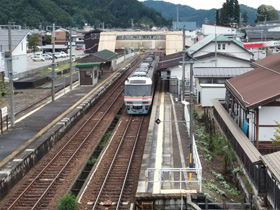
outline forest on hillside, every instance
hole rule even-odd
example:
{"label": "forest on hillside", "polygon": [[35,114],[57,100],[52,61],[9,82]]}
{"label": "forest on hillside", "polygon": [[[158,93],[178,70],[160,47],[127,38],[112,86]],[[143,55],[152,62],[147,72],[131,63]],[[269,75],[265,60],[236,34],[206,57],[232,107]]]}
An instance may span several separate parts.
{"label": "forest on hillside", "polygon": [[135,27],[171,26],[171,21],[164,18],[160,13],[153,9],[145,7],[144,5],[136,0],[0,0],[1,7],[0,8],[0,24],[5,25],[9,22],[13,22],[24,27],[28,27],[41,28],[45,26],[54,24],[64,27],[72,26],[73,27],[82,27],[86,22],[90,25],[98,27],[104,23],[105,27],[113,28],[128,28],[132,26],[132,18]]}

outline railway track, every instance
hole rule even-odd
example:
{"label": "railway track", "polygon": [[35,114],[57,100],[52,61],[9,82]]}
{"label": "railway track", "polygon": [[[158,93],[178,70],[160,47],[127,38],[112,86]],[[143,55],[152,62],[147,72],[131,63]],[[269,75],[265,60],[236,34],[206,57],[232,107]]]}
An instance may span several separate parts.
{"label": "railway track", "polygon": [[85,160],[86,161],[103,136],[109,126],[123,103],[123,97],[124,81],[129,73],[131,72],[127,71],[106,93],[96,104],[74,129],[70,132],[71,134],[65,136],[62,145],[59,149],[54,149],[49,156],[40,161],[35,170],[27,178],[28,181],[23,183],[16,192],[9,196],[8,202],[0,203],[1,209],[6,210],[16,209],[19,210],[24,209],[28,210],[37,209],[53,209],[48,207],[49,203],[54,203],[53,199],[58,200],[57,197],[56,192],[61,186],[65,184],[65,180],[69,180],[69,176],[75,176],[74,171],[79,171],[84,163],[80,160]]}
{"label": "railway track", "polygon": [[79,209],[90,209],[94,210],[105,209],[130,209],[130,204],[133,203],[134,198],[138,181],[139,169],[141,165],[143,150],[145,143],[147,129],[149,120],[149,116],[131,116],[124,114],[114,134],[105,154],[99,163],[95,172],[89,186],[86,188],[81,196],[81,204]]}

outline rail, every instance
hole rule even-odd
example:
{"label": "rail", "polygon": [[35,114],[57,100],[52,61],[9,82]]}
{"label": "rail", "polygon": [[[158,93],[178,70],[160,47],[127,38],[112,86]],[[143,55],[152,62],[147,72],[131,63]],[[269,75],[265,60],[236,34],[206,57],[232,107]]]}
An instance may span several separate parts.
{"label": "rail", "polygon": [[[63,146],[59,151],[39,173],[23,191],[15,200],[9,207],[7,210],[9,210],[15,207],[18,202],[22,199],[29,189],[30,190],[33,185],[38,181],[39,181],[42,174],[47,171],[54,161],[58,159],[62,153],[63,152],[65,151],[66,147],[70,145],[70,143],[72,143],[75,138],[80,132],[90,121],[95,116],[99,109],[103,108],[105,103],[108,103],[108,99],[112,96],[108,95],[107,100],[104,100],[98,108],[89,117],[75,133],[69,140],[68,143]],[[35,204],[31,204],[33,205],[31,209],[35,209],[45,196],[53,185],[54,185],[56,181],[80,149],[85,143],[88,139],[90,135],[96,128],[98,124],[102,121],[104,117],[109,111],[116,100],[122,95],[122,91],[120,91],[117,95],[117,97],[114,93],[115,98],[112,103],[102,114],[102,115],[83,140],[82,139],[80,143],[76,148],[76,149],[68,159],[64,165],[59,167],[62,167],[46,188],[41,194],[41,196],[37,200]],[[118,87],[119,87],[123,84],[119,83]],[[52,170],[48,170],[52,172],[54,171]],[[33,202],[35,202],[34,199]]]}

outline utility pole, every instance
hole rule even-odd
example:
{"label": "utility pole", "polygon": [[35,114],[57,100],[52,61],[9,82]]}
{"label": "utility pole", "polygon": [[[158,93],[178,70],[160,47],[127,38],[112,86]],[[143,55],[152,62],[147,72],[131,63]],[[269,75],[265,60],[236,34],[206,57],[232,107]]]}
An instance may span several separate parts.
{"label": "utility pole", "polygon": [[70,90],[72,90],[72,82],[73,84],[72,79],[72,29],[70,26]]}
{"label": "utility pole", "polygon": [[182,84],[181,97],[181,101],[184,101],[185,85],[185,55],[186,57],[185,48],[185,25],[183,27],[183,57],[182,72]]}
{"label": "utility pole", "polygon": [[52,51],[53,56],[52,59],[52,101],[56,100],[55,99],[55,92],[54,81],[55,77],[54,79],[55,75],[54,73],[55,69],[55,24],[53,24],[53,34]]}
{"label": "utility pole", "polygon": [[192,168],[194,167],[193,162],[193,65],[194,61],[193,63],[193,58],[191,58],[190,63],[190,158],[189,156],[190,164],[190,168]]}
{"label": "utility pole", "polygon": [[10,111],[11,127],[14,127],[15,125],[14,120],[15,122],[14,115],[14,100],[13,79],[13,75],[12,58],[12,47],[11,30],[11,24],[9,21],[8,26],[8,36],[9,42],[8,40],[9,47],[8,45],[9,49],[7,56],[8,61],[7,62],[8,71],[9,75],[10,93]]}

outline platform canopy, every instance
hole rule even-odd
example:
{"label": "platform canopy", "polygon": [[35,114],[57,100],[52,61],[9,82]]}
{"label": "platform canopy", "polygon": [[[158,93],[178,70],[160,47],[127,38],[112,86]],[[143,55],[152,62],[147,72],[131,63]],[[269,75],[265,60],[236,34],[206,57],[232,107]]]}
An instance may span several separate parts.
{"label": "platform canopy", "polygon": [[89,63],[84,63],[78,64],[74,67],[79,68],[86,68],[91,67],[98,66],[102,63],[100,62],[93,62]]}

